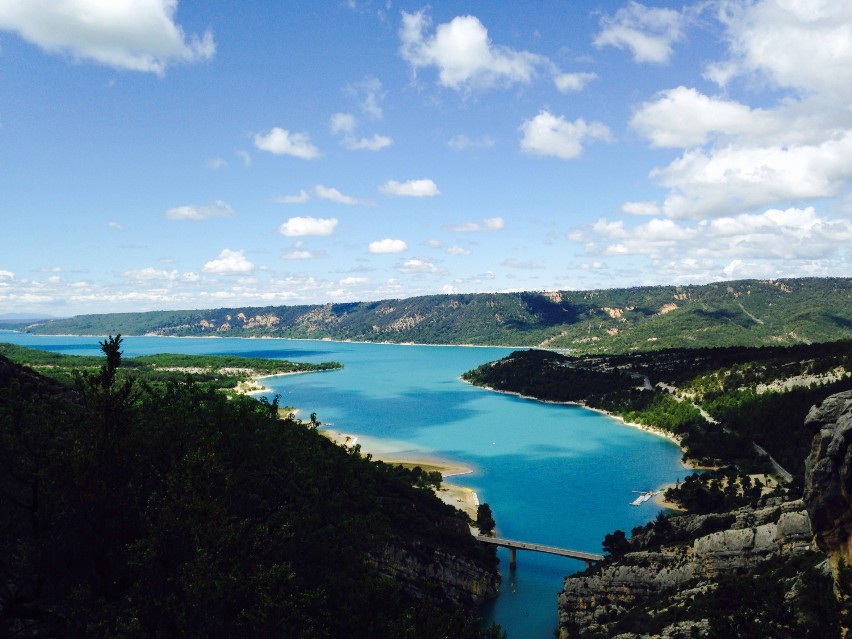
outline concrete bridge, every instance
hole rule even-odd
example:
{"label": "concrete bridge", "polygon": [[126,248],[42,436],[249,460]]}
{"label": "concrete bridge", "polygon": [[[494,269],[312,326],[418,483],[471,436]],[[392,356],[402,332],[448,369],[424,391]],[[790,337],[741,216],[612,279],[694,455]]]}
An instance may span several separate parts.
{"label": "concrete bridge", "polygon": [[563,556],[584,561],[588,569],[594,562],[603,561],[604,555],[573,550],[539,544],[503,538],[480,535],[475,535],[476,539],[483,543],[504,547],[509,549],[510,561],[510,569],[515,569],[517,564],[516,557],[516,553],[518,549],[527,550]]}

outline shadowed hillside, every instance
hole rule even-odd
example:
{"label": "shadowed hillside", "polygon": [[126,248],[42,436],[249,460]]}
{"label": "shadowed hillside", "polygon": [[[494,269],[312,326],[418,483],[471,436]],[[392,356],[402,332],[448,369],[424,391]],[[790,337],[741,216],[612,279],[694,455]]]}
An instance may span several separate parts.
{"label": "shadowed hillside", "polygon": [[415,470],[374,462],[355,448],[341,448],[317,432],[318,422],[279,418],[278,404],[225,393],[182,372],[155,383],[122,373],[118,338],[102,342],[107,358],[101,369],[81,368],[71,388],[0,355],[0,593],[0,636],[5,637],[376,637],[500,637],[496,626],[481,633],[472,607],[497,591],[496,556],[470,536],[466,515],[438,500]]}

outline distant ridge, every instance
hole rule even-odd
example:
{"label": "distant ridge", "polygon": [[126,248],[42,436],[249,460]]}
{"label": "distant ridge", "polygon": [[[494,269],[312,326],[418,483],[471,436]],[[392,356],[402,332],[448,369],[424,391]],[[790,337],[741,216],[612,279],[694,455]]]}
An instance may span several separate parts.
{"label": "distant ridge", "polygon": [[247,336],[405,343],[533,346],[568,350],[577,353],[645,351],[676,347],[757,346],[823,342],[852,338],[852,278],[805,278],[774,280],[740,280],[701,285],[639,287],[601,290],[433,295],[405,299],[314,305],[251,307],[90,315],[36,322],[21,328],[31,333],[48,334],[199,336]]}
{"label": "distant ridge", "polygon": [[20,313],[0,313],[0,322],[18,322],[27,321],[31,322],[48,320],[57,319],[56,316],[34,313],[18,312]]}

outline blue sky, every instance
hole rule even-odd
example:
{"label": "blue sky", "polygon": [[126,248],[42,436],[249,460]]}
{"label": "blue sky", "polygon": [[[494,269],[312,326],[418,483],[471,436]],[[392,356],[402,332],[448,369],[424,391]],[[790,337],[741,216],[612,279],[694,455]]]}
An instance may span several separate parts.
{"label": "blue sky", "polygon": [[849,276],[852,239],[852,3],[805,0],[666,2],[432,2],[333,0],[318,2],[199,0],[0,0],[0,312],[82,313],[361,301],[436,293],[578,289],[809,276]]}

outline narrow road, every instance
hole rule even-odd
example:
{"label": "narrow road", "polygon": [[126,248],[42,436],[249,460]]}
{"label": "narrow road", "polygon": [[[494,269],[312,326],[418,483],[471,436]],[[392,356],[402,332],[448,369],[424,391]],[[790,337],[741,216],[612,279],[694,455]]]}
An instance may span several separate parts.
{"label": "narrow road", "polygon": [[768,458],[776,473],[788,482],[791,482],[793,478],[792,474],[785,469],[764,449],[756,443],[752,442],[753,447],[758,454],[764,455]]}
{"label": "narrow road", "polygon": [[[766,456],[769,460],[776,474],[787,482],[791,482],[793,478],[792,474],[785,469],[763,448],[755,442],[752,442],[754,449],[758,454]],[[692,405],[698,410],[704,420],[711,424],[718,425],[719,421],[715,419],[701,407],[694,403]],[[659,382],[657,385],[670,393],[673,397],[679,401],[685,401],[676,392],[676,388]],[[724,428],[725,432],[729,432],[728,428]]]}

